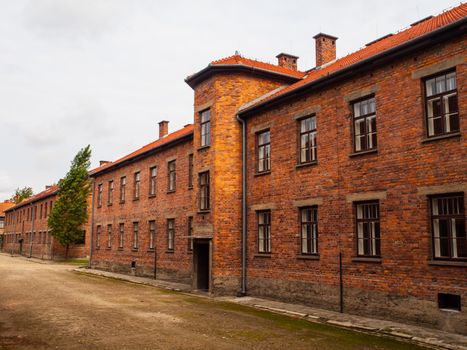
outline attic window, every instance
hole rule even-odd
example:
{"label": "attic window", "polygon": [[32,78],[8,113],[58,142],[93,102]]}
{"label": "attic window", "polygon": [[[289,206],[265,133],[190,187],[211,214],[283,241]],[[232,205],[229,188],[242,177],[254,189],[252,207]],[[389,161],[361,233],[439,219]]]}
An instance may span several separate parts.
{"label": "attic window", "polygon": [[443,293],[438,293],[438,305],[439,309],[458,311],[461,311],[461,299],[460,295],[451,294]]}

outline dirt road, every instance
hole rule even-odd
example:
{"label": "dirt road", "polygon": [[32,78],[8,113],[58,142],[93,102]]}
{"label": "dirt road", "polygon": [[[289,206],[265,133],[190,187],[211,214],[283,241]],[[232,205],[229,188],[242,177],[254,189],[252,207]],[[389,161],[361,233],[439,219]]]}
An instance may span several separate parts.
{"label": "dirt road", "polygon": [[20,258],[0,254],[0,349],[139,349],[317,349],[321,350],[360,349],[422,349],[412,345],[295,319],[234,304],[214,301],[210,299],[182,294],[105,278],[83,275],[72,271],[73,267],[60,264],[40,264]]}

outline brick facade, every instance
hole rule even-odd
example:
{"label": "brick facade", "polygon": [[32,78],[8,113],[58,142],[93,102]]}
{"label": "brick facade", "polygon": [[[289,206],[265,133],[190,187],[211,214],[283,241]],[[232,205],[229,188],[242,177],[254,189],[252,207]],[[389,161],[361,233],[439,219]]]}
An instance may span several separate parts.
{"label": "brick facade", "polygon": [[[45,191],[39,193],[10,208],[5,211],[5,231],[3,239],[2,251],[8,253],[43,259],[63,259],[66,254],[66,248],[55,241],[50,232],[47,222],[50,213],[54,203],[57,199],[58,186],[48,186]],[[83,244],[70,245],[68,253],[68,258],[84,258],[89,255],[90,229],[86,224]]]}
{"label": "brick facade", "polygon": [[[298,302],[346,312],[407,321],[465,334],[467,327],[467,259],[438,259],[434,256],[430,196],[437,194],[459,194],[466,208],[467,172],[465,139],[467,131],[465,90],[467,76],[465,22],[467,7],[462,5],[448,13],[419,23],[393,36],[378,40],[356,53],[334,62],[335,38],[325,35],[332,48],[320,47],[324,66],[304,73],[284,64],[276,66],[236,56],[213,62],[205,69],[187,78],[186,82],[194,89],[194,124],[166,136],[119,160],[94,170],[94,210],[92,263],[94,267],[191,283],[194,289],[204,289],[216,294],[238,294],[242,285],[242,219],[247,221],[247,294]],[[438,137],[427,137],[424,82],[426,78],[446,71],[455,72],[457,84],[459,131]],[[357,253],[357,205],[370,202],[378,208],[379,253],[369,257]],[[353,103],[369,97],[374,99],[376,107],[376,145],[361,153],[356,147]],[[303,117],[315,116],[317,138],[316,161],[299,165],[299,124]],[[311,206],[317,213],[317,254],[302,254],[300,246],[300,209]],[[270,170],[258,173],[258,133],[267,130],[270,136]],[[259,250],[258,212],[270,213],[270,252]],[[246,184],[247,218],[242,218],[242,130],[238,117],[246,122]],[[460,297],[461,311],[444,311],[438,302],[439,293]],[[201,210],[200,173],[209,175],[209,208]],[[169,162],[176,159],[176,192],[168,192]],[[157,195],[149,196],[150,168],[157,166]],[[174,220],[174,250],[168,250],[168,219]],[[201,121],[201,115],[209,115],[210,139],[207,146]],[[119,204],[119,180],[126,175],[126,201]],[[156,232],[155,249],[148,249],[150,236],[149,221],[155,221]],[[134,201],[132,196],[136,172],[140,172],[140,198]],[[391,50],[393,55],[363,65],[361,61]],[[138,222],[139,247],[133,250],[132,237],[134,222]],[[193,189],[188,186],[189,154],[193,157]],[[124,224],[124,246],[118,249],[119,224]],[[457,22],[465,23],[462,28],[436,32]],[[114,181],[112,205],[107,203],[110,180]],[[431,42],[423,42],[423,34],[436,33]],[[411,47],[403,46],[418,36],[422,38]],[[194,220],[190,238],[188,227],[188,217]],[[110,248],[107,240],[109,224],[112,228]]]}

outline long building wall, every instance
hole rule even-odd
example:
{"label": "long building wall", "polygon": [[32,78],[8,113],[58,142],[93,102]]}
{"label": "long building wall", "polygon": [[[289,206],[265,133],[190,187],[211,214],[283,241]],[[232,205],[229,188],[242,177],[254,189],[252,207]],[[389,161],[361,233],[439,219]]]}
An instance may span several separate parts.
{"label": "long building wall", "polygon": [[[337,84],[307,94],[248,119],[248,160],[249,244],[248,261],[249,291],[253,294],[304,302],[337,310],[340,306],[340,281],[339,254],[342,254],[343,306],[346,312],[404,319],[463,333],[467,328],[466,312],[452,313],[438,309],[438,293],[448,293],[461,296],[463,310],[467,305],[467,271],[465,263],[433,260],[429,198],[431,194],[462,193],[466,207],[466,143],[467,119],[461,117],[460,133],[446,139],[428,140],[425,123],[423,77],[444,71],[449,64],[456,73],[460,116],[465,116],[467,105],[465,97],[467,82],[467,68],[465,62],[465,36],[464,36]],[[357,257],[355,202],[377,200],[380,212],[381,255],[374,259]],[[376,101],[377,151],[358,155],[353,151],[352,102],[366,96],[374,96]],[[317,163],[304,166],[298,165],[298,138],[300,117],[316,116],[317,146]],[[300,207],[317,205],[318,219],[318,254],[310,256],[300,254]],[[270,130],[271,171],[260,176],[256,175],[258,131]],[[271,214],[271,254],[258,254],[258,210],[269,210]]]}
{"label": "long building wall", "polygon": [[[44,259],[63,259],[66,255],[66,248],[59,244],[53,237],[48,226],[47,221],[53,205],[57,199],[57,188],[49,188],[44,191],[7,210],[5,218],[5,231],[3,235],[3,244],[1,248],[3,252],[37,258]],[[69,246],[68,253],[68,258],[84,258],[89,256],[90,228],[86,224],[83,243]]]}

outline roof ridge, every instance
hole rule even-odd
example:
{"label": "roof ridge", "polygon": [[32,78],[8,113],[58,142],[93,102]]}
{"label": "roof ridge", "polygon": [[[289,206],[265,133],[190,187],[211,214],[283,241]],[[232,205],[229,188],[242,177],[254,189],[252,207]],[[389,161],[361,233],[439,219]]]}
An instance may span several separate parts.
{"label": "roof ridge", "polygon": [[89,171],[89,174],[92,175],[106,169],[130,159],[151,150],[163,145],[169,142],[176,140],[181,137],[189,134],[193,132],[193,124],[186,124],[185,126],[170,133],[163,137],[148,143],[133,151],[124,155],[117,159],[108,163],[104,164]]}

